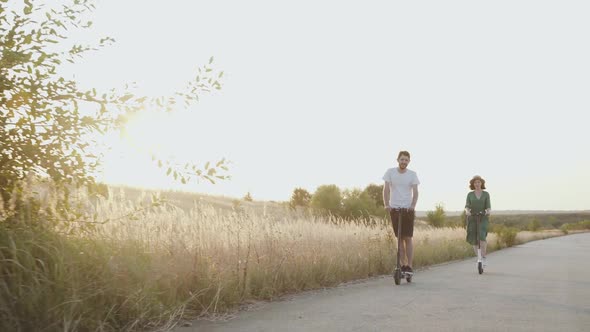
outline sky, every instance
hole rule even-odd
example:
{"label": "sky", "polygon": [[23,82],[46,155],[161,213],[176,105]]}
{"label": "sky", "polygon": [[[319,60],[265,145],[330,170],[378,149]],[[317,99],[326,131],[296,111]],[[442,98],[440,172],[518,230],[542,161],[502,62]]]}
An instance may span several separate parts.
{"label": "sky", "polygon": [[[440,203],[448,210],[462,210],[472,175],[484,177],[494,210],[590,210],[590,144],[587,114],[590,104],[590,45],[588,41],[590,6],[586,1],[310,1],[127,1],[101,0],[92,16],[93,29],[74,35],[77,40],[92,42],[103,36],[115,37],[116,43],[65,69],[85,87],[109,90],[135,81],[143,94],[166,95],[182,88],[195,74],[195,70],[214,56],[214,68],[225,72],[222,91],[202,96],[198,105],[163,116],[144,116],[130,122],[128,138],[112,137],[113,148],[105,158],[100,180],[107,183],[198,192],[239,198],[250,192],[255,200],[287,201],[297,186],[313,193],[319,185],[334,184],[342,189],[363,188],[371,183],[381,184],[384,172],[395,165],[398,151],[407,150],[412,154],[409,168],[416,171],[421,182],[417,210],[431,210]],[[161,153],[183,161],[230,160],[230,180],[211,185],[204,182],[182,185],[165,176],[151,161],[146,151],[158,144]]]}

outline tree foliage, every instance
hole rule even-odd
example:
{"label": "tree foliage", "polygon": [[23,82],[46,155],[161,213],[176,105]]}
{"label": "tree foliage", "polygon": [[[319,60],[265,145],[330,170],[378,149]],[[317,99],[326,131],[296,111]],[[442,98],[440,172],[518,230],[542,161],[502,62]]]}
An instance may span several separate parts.
{"label": "tree foliage", "polygon": [[383,199],[383,190],[384,184],[379,185],[373,184],[369,184],[363,191],[374,201],[376,208],[373,213],[375,216],[386,217],[388,213],[384,208]]}
{"label": "tree foliage", "polygon": [[384,185],[383,184],[379,185],[373,184],[369,184],[364,190],[364,191],[368,196],[372,198],[378,208],[379,207],[384,208],[383,199],[383,189]]}
{"label": "tree foliage", "polygon": [[320,185],[316,190],[313,195],[310,203],[311,207],[317,210],[335,215],[340,215],[342,206],[342,195],[340,189],[335,185]]}
{"label": "tree foliage", "polygon": [[375,202],[373,198],[369,195],[367,191],[362,191],[359,189],[344,190],[343,207],[343,216],[354,219],[368,219],[371,215],[375,215],[377,211],[377,207]]}
{"label": "tree foliage", "polygon": [[293,192],[290,200],[289,203],[290,208],[294,209],[299,206],[302,207],[309,207],[311,201],[312,195],[306,190],[302,188],[295,188]]}
{"label": "tree foliage", "polygon": [[[185,88],[171,96],[148,97],[136,94],[129,86],[121,91],[113,89],[100,93],[96,89],[86,90],[80,89],[74,79],[65,78],[59,74],[60,66],[66,62],[74,63],[88,52],[97,51],[113,42],[109,37],[99,40],[95,46],[75,44],[66,50],[62,50],[72,30],[88,28],[93,23],[81,19],[95,7],[91,0],[74,0],[69,4],[53,8],[28,0],[19,1],[0,0],[0,196],[7,209],[9,200],[19,193],[20,184],[27,176],[36,175],[50,179],[59,187],[92,185],[95,181],[92,174],[99,165],[101,156],[93,154],[90,148],[93,143],[90,139],[93,134],[122,129],[128,116],[147,108],[171,111],[179,105],[188,107],[198,100],[201,93],[220,89],[223,72],[217,73],[211,67],[213,57],[206,66],[200,67],[194,79],[187,83]],[[214,163],[179,165],[154,155],[152,159],[159,167],[167,169],[167,174],[184,183],[201,179],[212,182],[226,178],[227,162],[223,159]]]}

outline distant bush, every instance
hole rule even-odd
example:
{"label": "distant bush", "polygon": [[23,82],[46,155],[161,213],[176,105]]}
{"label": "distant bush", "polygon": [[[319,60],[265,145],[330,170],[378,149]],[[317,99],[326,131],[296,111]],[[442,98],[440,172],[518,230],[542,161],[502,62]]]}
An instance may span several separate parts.
{"label": "distant bush", "polygon": [[563,224],[560,228],[561,231],[565,234],[569,234],[569,231],[567,226],[568,226],[567,224]]}
{"label": "distant bush", "polygon": [[533,231],[538,231],[540,229],[540,225],[539,221],[535,218],[529,222],[528,227],[527,225],[528,230]]}
{"label": "distant bush", "polygon": [[253,199],[250,192],[246,192],[248,193],[244,196],[243,200],[244,198],[244,201],[251,202],[253,201]]}
{"label": "distant bush", "polygon": [[585,220],[587,221],[582,221],[575,223],[571,223],[563,224],[560,228],[563,232],[563,233],[568,235],[569,231],[578,230],[590,230],[590,220]]}
{"label": "distant bush", "polygon": [[309,207],[311,201],[312,195],[306,190],[302,188],[295,188],[289,202],[289,206],[293,209],[294,209],[299,206],[304,207]]}
{"label": "distant bush", "polygon": [[518,233],[518,229],[513,227],[508,227],[501,225],[493,225],[490,229],[490,231],[497,234],[498,236],[499,241],[505,245],[507,247],[511,247],[516,244],[516,237]]}
{"label": "distant bush", "polygon": [[235,199],[233,200],[232,201],[232,210],[235,212],[242,212],[243,210],[242,202],[240,200],[236,199]]}
{"label": "distant bush", "polygon": [[446,214],[444,210],[444,208],[442,204],[437,204],[434,211],[428,211],[426,217],[427,215],[427,220],[430,225],[434,227],[443,227],[445,224]]}

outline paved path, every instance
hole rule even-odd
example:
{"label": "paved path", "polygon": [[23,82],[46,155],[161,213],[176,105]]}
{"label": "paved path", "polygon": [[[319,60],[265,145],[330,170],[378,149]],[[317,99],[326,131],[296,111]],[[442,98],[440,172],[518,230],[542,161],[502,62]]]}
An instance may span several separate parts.
{"label": "paved path", "polygon": [[401,331],[512,331],[590,331],[590,232],[531,242],[489,254],[489,265],[483,275],[477,275],[474,259],[436,266],[416,272],[413,283],[395,286],[392,277],[382,277],[320,291],[306,292],[281,301],[266,303],[248,311],[242,311],[233,319],[221,322],[195,321],[192,327],[176,328],[177,332],[214,331]]}

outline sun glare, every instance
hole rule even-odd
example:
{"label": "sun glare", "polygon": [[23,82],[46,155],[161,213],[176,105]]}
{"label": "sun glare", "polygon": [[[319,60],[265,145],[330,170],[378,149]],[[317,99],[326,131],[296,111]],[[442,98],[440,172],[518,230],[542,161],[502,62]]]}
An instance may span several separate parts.
{"label": "sun glare", "polygon": [[172,116],[166,114],[162,112],[152,111],[139,112],[129,117],[127,122],[123,130],[122,135],[123,141],[132,147],[144,152],[155,153],[165,153],[164,148],[167,144],[167,139],[171,136],[168,132],[168,124]]}
{"label": "sun glare", "polygon": [[157,168],[158,162],[152,161],[152,155],[163,162],[165,167],[168,162],[179,165],[195,163],[202,168],[202,161],[222,159],[216,153],[216,144],[209,138],[213,136],[210,127],[206,126],[201,113],[180,110],[173,112],[166,112],[150,110],[145,110],[129,116],[119,137],[108,137],[107,144],[111,147],[105,155],[102,171],[102,177],[107,183],[153,188],[171,188],[178,184],[170,176],[166,176],[166,169]]}

